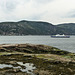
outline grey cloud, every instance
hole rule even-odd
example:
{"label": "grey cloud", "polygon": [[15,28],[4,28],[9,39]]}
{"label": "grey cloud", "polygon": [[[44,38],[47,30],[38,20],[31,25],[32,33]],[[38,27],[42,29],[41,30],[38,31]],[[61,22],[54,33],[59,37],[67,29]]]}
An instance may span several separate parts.
{"label": "grey cloud", "polygon": [[[37,7],[40,5],[44,3],[47,3],[51,1],[55,1],[53,0],[3,0],[0,2],[0,6],[4,12],[5,13],[10,13],[15,10],[18,5],[24,6],[22,5],[26,6],[24,5],[31,2],[33,3],[33,7]],[[38,6],[37,6],[37,5],[38,5]]]}
{"label": "grey cloud", "polygon": [[75,10],[73,10],[69,12],[66,14],[67,19],[68,18],[75,18]]}
{"label": "grey cloud", "polygon": [[7,8],[5,9],[9,10],[7,11],[15,9],[16,7],[16,3],[12,2],[14,3],[8,2],[7,2],[5,7]]}
{"label": "grey cloud", "polygon": [[18,5],[19,5],[23,6],[31,1],[32,0],[6,0],[6,2],[4,6],[4,9],[5,7],[7,11],[10,12],[14,10],[14,8],[15,10]]}
{"label": "grey cloud", "polygon": [[14,0],[10,0],[12,1],[8,0],[4,1],[5,0],[1,1],[0,6],[5,13],[11,12],[12,11],[16,8],[17,4],[18,3]]}
{"label": "grey cloud", "polygon": [[55,0],[53,0],[35,0],[35,2],[40,3],[47,3],[53,1]]}
{"label": "grey cloud", "polygon": [[72,14],[67,17],[69,18],[75,18],[75,14]]}
{"label": "grey cloud", "polygon": [[40,20],[42,18],[40,17],[44,15],[44,13],[39,13],[41,14],[35,14],[29,17],[29,19],[36,20]]}

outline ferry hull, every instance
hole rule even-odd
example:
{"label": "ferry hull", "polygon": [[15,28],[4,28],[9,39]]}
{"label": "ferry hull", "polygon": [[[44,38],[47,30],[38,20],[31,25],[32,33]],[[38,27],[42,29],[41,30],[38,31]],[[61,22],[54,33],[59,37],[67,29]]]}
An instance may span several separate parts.
{"label": "ferry hull", "polygon": [[51,35],[52,38],[69,38],[71,37],[67,35],[63,36],[59,36]]}

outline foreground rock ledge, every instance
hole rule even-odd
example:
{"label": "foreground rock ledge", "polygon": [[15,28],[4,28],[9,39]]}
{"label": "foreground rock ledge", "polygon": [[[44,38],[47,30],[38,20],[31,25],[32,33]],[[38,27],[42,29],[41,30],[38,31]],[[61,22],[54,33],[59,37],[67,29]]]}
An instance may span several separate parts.
{"label": "foreground rock ledge", "polygon": [[[0,55],[6,54],[5,55],[16,54],[17,51],[17,54],[24,54],[25,56],[32,56],[32,55],[35,55],[37,58],[50,59],[51,60],[52,59],[53,60],[54,59],[54,60],[58,60],[59,61],[60,60],[60,61],[72,61],[72,62],[75,62],[75,53],[71,53],[72,52],[64,51],[64,50],[60,50],[60,49],[51,46],[47,46],[47,45],[35,45],[35,44],[2,44],[0,45],[0,52],[2,52]],[[6,51],[7,53],[5,53]],[[8,53],[10,53],[8,54]]]}
{"label": "foreground rock ledge", "polygon": [[[10,64],[14,66],[18,66],[18,64],[15,63],[20,62],[28,63],[26,62],[34,63],[36,65],[37,69],[32,72],[36,75],[74,75],[75,71],[75,53],[73,53],[61,50],[57,48],[51,46],[43,45],[26,44],[1,44],[0,47],[0,64]],[[30,75],[32,74],[27,74],[20,71],[20,69],[17,70],[17,69],[10,68],[12,69],[6,68],[2,68],[4,69],[0,69],[0,74],[3,75],[9,74],[9,75],[13,74],[11,75]],[[19,65],[19,66],[24,67],[20,65]]]}
{"label": "foreground rock ledge", "polygon": [[0,52],[15,52],[13,51],[21,52],[30,53],[41,54],[45,54],[43,53],[48,54],[54,54],[63,55],[70,54],[70,52],[61,50],[57,48],[50,46],[45,45],[41,45],[27,44],[1,44],[0,47]]}

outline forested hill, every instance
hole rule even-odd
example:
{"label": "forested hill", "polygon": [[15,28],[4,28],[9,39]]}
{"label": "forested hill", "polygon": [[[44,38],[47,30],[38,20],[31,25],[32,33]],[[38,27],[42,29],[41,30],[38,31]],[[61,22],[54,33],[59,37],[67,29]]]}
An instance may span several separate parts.
{"label": "forested hill", "polygon": [[63,28],[64,32],[67,34],[71,35],[75,35],[75,23],[66,23],[62,24],[57,25],[57,27],[62,28]]}
{"label": "forested hill", "polygon": [[15,22],[1,22],[0,25],[0,35],[48,35],[61,34],[65,34],[72,35],[70,34],[75,35],[75,24],[73,23],[66,24],[54,25],[50,23],[46,22],[42,22],[32,21],[21,20],[23,21]]}

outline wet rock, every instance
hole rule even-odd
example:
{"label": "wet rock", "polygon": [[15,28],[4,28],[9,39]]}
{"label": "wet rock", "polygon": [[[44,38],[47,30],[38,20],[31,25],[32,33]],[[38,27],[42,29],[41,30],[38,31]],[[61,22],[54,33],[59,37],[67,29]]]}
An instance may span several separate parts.
{"label": "wet rock", "polygon": [[16,72],[20,72],[20,69],[18,68],[14,68],[13,71]]}
{"label": "wet rock", "polygon": [[65,55],[70,53],[71,52],[64,51],[54,47],[44,45],[40,45],[28,44],[11,44],[13,45],[9,44],[4,44],[6,45],[2,45],[0,49],[0,51],[4,51],[8,52],[8,51],[12,52],[15,51],[19,52],[32,53],[37,53],[35,54],[39,53],[37,54],[44,53],[48,53],[60,55]]}
{"label": "wet rock", "polygon": [[69,68],[67,69],[71,72],[73,72],[71,68]]}
{"label": "wet rock", "polygon": [[33,57],[30,55],[24,55],[24,57]]}
{"label": "wet rock", "polygon": [[71,64],[75,64],[75,62],[70,61],[69,63]]}
{"label": "wet rock", "polygon": [[16,61],[10,61],[9,63],[13,65],[16,65],[17,64]]}
{"label": "wet rock", "polygon": [[34,71],[35,75],[53,75],[47,70],[36,70]]}
{"label": "wet rock", "polygon": [[[5,46],[4,49],[8,50],[6,49],[10,50],[11,53],[13,51],[14,54],[10,53],[12,54],[5,54],[0,56],[0,63],[3,64],[9,64],[13,65],[14,68],[5,68],[0,70],[0,72],[4,72],[0,74],[3,75],[3,74],[7,75],[5,74],[10,75],[29,75],[26,73],[24,73],[20,71],[20,67],[21,69],[25,69],[27,68],[23,65],[18,64],[15,62],[24,62],[21,64],[28,63],[33,63],[36,67],[37,70],[33,71],[35,75],[67,75],[71,74],[69,75],[74,75],[75,71],[75,62],[73,61],[67,60],[66,62],[64,58],[65,57],[67,53],[68,52],[64,52],[62,51],[56,48],[48,46],[40,45],[24,44],[20,45],[19,43],[19,45],[12,47],[14,46],[10,47],[12,46],[9,47],[8,44],[6,48]],[[16,53],[15,55],[15,51],[20,52],[21,52],[21,53],[21,54]],[[40,53],[42,53],[42,58],[39,58],[40,56]],[[29,54],[29,52],[32,53],[34,54]],[[35,54],[35,55],[33,58],[32,56]],[[25,52],[26,54],[25,56],[24,54]],[[48,54],[49,55],[45,54],[48,53]],[[49,53],[53,53],[51,54],[49,54]],[[64,57],[64,53],[65,53],[65,55]],[[30,72],[32,71],[30,70],[29,70]],[[22,55],[22,51],[23,53]],[[27,53],[28,51],[28,55]],[[37,54],[38,52],[39,54]],[[63,58],[62,56],[63,54]]]}

